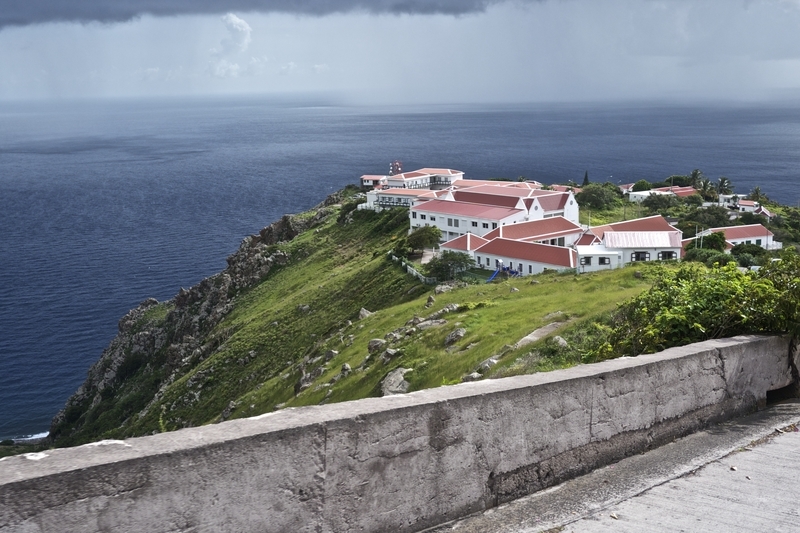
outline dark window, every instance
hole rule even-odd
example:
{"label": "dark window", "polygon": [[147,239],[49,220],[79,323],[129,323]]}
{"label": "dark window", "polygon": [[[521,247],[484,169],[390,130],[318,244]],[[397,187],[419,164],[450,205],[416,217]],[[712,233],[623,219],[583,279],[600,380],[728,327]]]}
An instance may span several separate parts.
{"label": "dark window", "polygon": [[455,227],[459,227],[459,221],[458,219],[454,219],[453,222],[453,226]]}
{"label": "dark window", "polygon": [[610,258],[606,257],[599,257],[599,259],[598,263],[601,265],[607,265],[611,263]]}
{"label": "dark window", "polygon": [[488,229],[489,225],[488,223],[482,223],[482,227],[486,229]]}
{"label": "dark window", "polygon": [[447,225],[449,226],[453,226],[453,220],[452,218],[448,218],[447,221]]}
{"label": "dark window", "polygon": [[592,263],[592,258],[590,257],[581,257],[580,260],[580,264],[583,265],[590,266]]}
{"label": "dark window", "polygon": [[757,239],[755,243],[757,245],[761,246],[762,242],[762,240],[761,239]]}
{"label": "dark window", "polygon": [[471,223],[472,227],[478,227],[478,222],[474,221]]}
{"label": "dark window", "polygon": [[426,215],[425,214],[421,214],[420,217],[423,221],[424,220],[426,219]]}
{"label": "dark window", "polygon": [[416,212],[412,212],[412,218],[417,218],[417,214]]}
{"label": "dark window", "polygon": [[663,251],[658,253],[658,259],[661,260],[669,260],[676,259],[676,252],[670,251]]}
{"label": "dark window", "polygon": [[631,255],[631,260],[632,262],[641,261],[649,261],[650,259],[650,253],[648,252],[643,252],[639,251],[641,252],[633,252]]}
{"label": "dark window", "polygon": [[528,271],[530,275],[532,272],[532,265],[529,265]]}
{"label": "dark window", "polygon": [[434,216],[430,216],[430,220],[433,221],[437,220],[436,219]]}
{"label": "dark window", "polygon": [[497,227],[497,223],[492,223],[492,229],[496,229]]}

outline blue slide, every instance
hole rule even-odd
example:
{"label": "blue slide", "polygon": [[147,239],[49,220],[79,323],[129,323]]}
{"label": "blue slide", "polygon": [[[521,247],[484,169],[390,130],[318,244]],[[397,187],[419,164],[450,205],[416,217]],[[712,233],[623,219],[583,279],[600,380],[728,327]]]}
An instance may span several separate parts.
{"label": "blue slide", "polygon": [[486,283],[488,283],[492,281],[497,275],[500,271],[502,269],[498,268],[492,275],[491,277],[487,279]]}

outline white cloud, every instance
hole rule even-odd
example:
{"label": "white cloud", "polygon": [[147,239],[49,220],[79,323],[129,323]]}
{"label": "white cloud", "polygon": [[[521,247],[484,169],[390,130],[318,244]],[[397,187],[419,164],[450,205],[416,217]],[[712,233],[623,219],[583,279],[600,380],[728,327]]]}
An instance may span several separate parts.
{"label": "white cloud", "polygon": [[238,78],[242,69],[238,63],[233,63],[224,58],[217,61],[212,61],[209,65],[209,73],[216,78]]}
{"label": "white cloud", "polygon": [[211,50],[214,54],[226,56],[242,52],[247,50],[251,41],[251,37],[252,29],[247,22],[231,13],[229,13],[221,17],[229,33],[228,37],[224,38],[220,43],[220,48]]}

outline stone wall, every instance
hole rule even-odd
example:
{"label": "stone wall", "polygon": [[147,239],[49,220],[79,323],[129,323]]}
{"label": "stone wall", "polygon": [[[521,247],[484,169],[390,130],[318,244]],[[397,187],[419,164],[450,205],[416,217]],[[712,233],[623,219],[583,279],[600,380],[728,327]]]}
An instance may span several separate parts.
{"label": "stone wall", "polygon": [[788,338],[748,336],[700,343],[635,358],[625,358],[548,373],[470,383],[407,394],[310,408],[289,409],[249,419],[121,441],[109,441],[0,460],[0,532],[274,532],[417,531],[518,497],[675,438],[712,423],[748,412],[765,403],[767,392],[793,383]]}

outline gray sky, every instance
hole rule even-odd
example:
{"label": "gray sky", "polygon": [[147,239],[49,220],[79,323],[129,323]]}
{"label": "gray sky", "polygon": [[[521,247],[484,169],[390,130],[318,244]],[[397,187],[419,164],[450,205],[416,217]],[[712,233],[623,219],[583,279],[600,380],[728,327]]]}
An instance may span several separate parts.
{"label": "gray sky", "polygon": [[159,0],[0,0],[0,99],[99,97],[260,93],[320,93],[342,98],[345,102],[385,104],[623,100],[644,99],[760,100],[800,96],[800,0]]}

